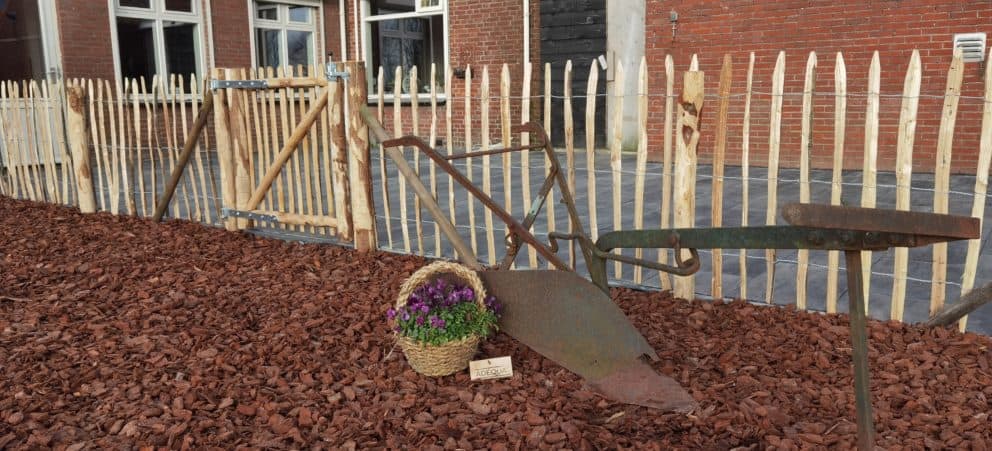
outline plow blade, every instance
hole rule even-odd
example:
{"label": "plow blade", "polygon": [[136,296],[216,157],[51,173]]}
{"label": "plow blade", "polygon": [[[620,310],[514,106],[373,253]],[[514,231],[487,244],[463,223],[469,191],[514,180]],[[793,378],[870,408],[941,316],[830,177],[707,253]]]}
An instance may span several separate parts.
{"label": "plow blade", "polygon": [[673,379],[657,373],[645,360],[658,360],[657,354],[614,302],[592,283],[572,272],[548,270],[527,271],[481,271],[480,275],[490,292],[506,306],[499,324],[501,330],[546,357],[586,379],[590,386],[611,400],[665,410],[689,411],[696,407],[692,397]]}

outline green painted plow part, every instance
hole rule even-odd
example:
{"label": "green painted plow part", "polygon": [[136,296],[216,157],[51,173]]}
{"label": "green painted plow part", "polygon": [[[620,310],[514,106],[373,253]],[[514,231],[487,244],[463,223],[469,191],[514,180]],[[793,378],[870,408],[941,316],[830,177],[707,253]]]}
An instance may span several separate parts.
{"label": "green painted plow part", "polygon": [[[870,394],[865,301],[863,294],[864,283],[860,253],[867,250],[883,250],[894,247],[915,247],[950,241],[976,238],[980,237],[980,222],[977,218],[927,213],[809,204],[788,204],[781,211],[788,225],[778,226],[616,231],[607,233],[600,237],[593,246],[588,238],[574,234],[553,234],[552,239],[577,239],[587,251],[587,264],[592,280],[601,290],[608,291],[606,264],[608,260],[617,260],[683,275],[691,274],[699,268],[697,249],[799,249],[844,251],[847,268],[849,308],[859,449],[868,450],[874,447],[874,430]],[[673,248],[677,264],[674,272],[669,266],[610,253],[615,249],[634,249],[638,248]],[[684,261],[680,260],[681,249],[688,249],[693,257]]]}
{"label": "green painted plow part", "polygon": [[[844,251],[846,260],[859,449],[873,449],[874,433],[870,399],[865,307],[860,252],[867,250],[882,250],[894,247],[914,247],[949,241],[979,238],[980,224],[978,218],[913,212],[808,204],[788,204],[780,210],[788,225],[778,226],[616,231],[604,234],[594,243],[586,233],[545,132],[538,124],[522,124],[513,132],[534,132],[541,143],[527,147],[475,152],[445,158],[417,137],[409,136],[392,141],[366,107],[361,112],[374,138],[379,141],[457,251],[462,262],[476,270],[483,268],[396,146],[418,147],[509,226],[507,256],[499,270],[480,271],[487,283],[517,314],[504,317],[503,329],[528,346],[586,378],[597,389],[614,400],[667,409],[691,407],[692,399],[673,381],[654,372],[641,358],[655,353],[608,296],[607,261],[613,260],[688,277],[699,269],[698,249],[807,249]],[[523,223],[517,221],[460,173],[446,160],[470,156],[492,154],[542,147],[552,162],[552,168]],[[570,233],[549,232],[549,244],[539,242],[529,229],[551,188],[556,182],[573,224]],[[522,243],[531,246],[558,268],[572,271],[507,271]],[[557,255],[559,240],[573,240],[579,243],[594,286],[574,273]],[[616,249],[642,249],[646,248],[673,249],[675,265],[670,265],[612,253]],[[683,250],[687,250],[691,257],[683,259]]]}

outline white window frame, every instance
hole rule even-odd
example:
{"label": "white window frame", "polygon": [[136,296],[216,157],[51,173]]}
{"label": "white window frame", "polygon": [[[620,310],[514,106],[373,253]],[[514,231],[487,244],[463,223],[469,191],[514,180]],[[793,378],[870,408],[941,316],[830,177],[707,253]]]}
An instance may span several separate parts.
{"label": "white window frame", "polygon": [[61,55],[59,31],[57,21],[56,7],[55,0],[39,0],[39,19],[41,26],[41,31],[44,51],[45,71],[47,78],[53,80],[62,78],[62,59]]}
{"label": "white window frame", "polygon": [[[379,101],[378,92],[373,92],[372,88],[374,78],[377,77],[378,61],[372,61],[372,46],[371,23],[380,21],[410,18],[425,18],[438,15],[442,15],[443,51],[443,67],[438,68],[437,79],[441,88],[437,94],[438,101],[446,101],[448,86],[443,86],[446,68],[450,67],[449,30],[449,17],[448,0],[439,0],[439,6],[427,8],[421,8],[421,0],[415,0],[415,11],[389,14],[371,15],[371,0],[361,0],[361,14],[362,58],[369,66],[366,75],[369,88],[368,99],[370,103]],[[430,93],[419,92],[416,100],[421,103],[430,101]],[[384,92],[383,103],[393,102],[395,95],[390,92]],[[412,101],[410,94],[404,92],[401,96],[401,101],[406,102]],[[421,77],[429,77],[430,73],[417,75]]]}
{"label": "white window frame", "polygon": [[[323,2],[318,0],[248,0],[248,6],[252,67],[260,67],[257,54],[256,30],[260,28],[280,31],[280,67],[286,67],[288,60],[287,30],[292,31],[305,31],[311,33],[311,47],[313,51],[313,60],[310,64],[316,66],[323,60],[324,50],[324,17]],[[311,21],[307,24],[289,21],[288,10],[289,5],[312,7]],[[279,7],[279,20],[275,21],[257,18],[256,6],[259,2],[275,4]]]}
{"label": "white window frame", "polygon": [[[155,51],[156,73],[160,78],[168,76],[168,71],[165,51],[164,22],[178,22],[194,24],[194,32],[195,62],[198,79],[202,79],[205,75],[206,66],[204,57],[205,53],[203,34],[204,27],[203,15],[201,9],[200,0],[191,0],[191,12],[171,11],[165,9],[165,0],[150,0],[150,8],[142,8],[119,6],[119,0],[108,0],[110,14],[111,36],[113,52],[115,73],[119,80],[123,80],[123,75],[121,71],[117,21],[118,17],[154,21],[153,37],[155,44]],[[181,74],[186,78],[190,74]]]}
{"label": "white window frame", "polygon": [[446,0],[436,0],[438,4],[432,6],[424,5],[425,2],[429,2],[432,0],[415,0],[415,10],[419,13],[424,13],[438,11],[442,11],[447,3]]}

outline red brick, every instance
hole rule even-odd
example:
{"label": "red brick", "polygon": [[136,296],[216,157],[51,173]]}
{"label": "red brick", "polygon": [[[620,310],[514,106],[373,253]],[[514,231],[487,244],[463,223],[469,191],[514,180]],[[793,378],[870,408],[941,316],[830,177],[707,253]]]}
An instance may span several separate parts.
{"label": "red brick", "polygon": [[[943,95],[954,32],[992,32],[992,3],[945,0],[866,1],[848,0],[821,2],[794,0],[771,2],[693,0],[671,1],[647,0],[646,55],[650,67],[663,68],[665,55],[672,54],[676,64],[676,92],[693,53],[699,53],[700,69],[706,72],[706,92],[716,93],[723,54],[731,54],[734,64],[733,93],[744,93],[749,51],[756,56],[752,102],[751,161],[767,161],[768,148],[768,114],[772,72],[779,49],[786,51],[785,93],[800,94],[803,89],[805,63],[809,51],[817,51],[818,63],[815,91],[826,95],[814,97],[813,145],[811,157],[815,167],[828,167],[832,164],[834,108],[834,64],[836,52],[843,52],[847,70],[848,99],[844,166],[859,169],[862,163],[868,67],[874,50],[879,51],[882,72],[881,91],[885,95],[901,95],[906,68],[913,48],[919,50],[923,67],[922,94]],[[962,99],[958,112],[952,162],[955,172],[973,172],[977,156],[982,100]],[[942,100],[923,97],[920,101],[914,156],[915,171],[933,171]],[[880,104],[879,170],[893,170],[900,105],[900,98],[883,98]],[[797,165],[800,146],[801,102],[799,97],[786,97],[783,102],[781,161]],[[728,161],[739,161],[744,99],[736,96],[731,99],[727,155]],[[703,113],[700,161],[710,162],[716,134],[706,130],[714,124],[718,99],[707,99]],[[982,96],[984,85],[981,64],[966,63],[962,92],[963,96]],[[654,158],[661,158],[664,127],[649,127],[649,150]],[[649,106],[649,123],[664,124],[664,104],[652,102]],[[664,70],[651,70],[650,86],[664,86]],[[673,42],[669,10],[680,13],[676,37]]]}

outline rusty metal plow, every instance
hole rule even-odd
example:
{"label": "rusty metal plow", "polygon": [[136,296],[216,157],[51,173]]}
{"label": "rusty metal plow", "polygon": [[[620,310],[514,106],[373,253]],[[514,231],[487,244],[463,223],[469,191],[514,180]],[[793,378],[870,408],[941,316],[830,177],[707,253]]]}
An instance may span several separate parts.
{"label": "rusty metal plow", "polygon": [[[527,244],[535,248],[539,255],[560,270],[568,270],[569,266],[556,255],[556,250],[538,240],[530,230],[556,181],[562,186],[564,180],[559,165],[541,127],[531,123],[511,127],[511,133],[516,134],[525,132],[537,135],[537,142],[529,145],[463,153],[445,156],[436,151],[420,138],[413,136],[409,136],[388,140],[381,143],[384,147],[413,147],[429,157],[436,165],[470,193],[495,215],[507,225],[509,233],[506,237],[506,253],[502,261],[493,269],[510,269],[523,244]],[[474,185],[468,178],[452,165],[451,161],[489,155],[489,156],[544,148],[551,162],[551,168],[532,203],[532,207],[522,222],[517,220],[485,192]],[[562,190],[562,194],[570,216],[574,221],[579,220],[569,190]]]}
{"label": "rusty metal plow", "polygon": [[[666,409],[688,409],[695,403],[673,380],[655,373],[643,359],[658,357],[621,311],[608,299],[607,261],[613,260],[685,276],[695,273],[700,266],[697,249],[807,249],[844,251],[847,265],[849,308],[859,449],[872,449],[874,430],[870,399],[865,300],[863,294],[861,251],[920,246],[980,237],[980,222],[977,218],[927,213],[809,204],[788,204],[781,209],[787,225],[775,226],[612,231],[593,242],[585,232],[553,151],[541,126],[532,123],[514,128],[514,132],[527,131],[541,138],[534,146],[470,153],[444,158],[418,138],[410,137],[389,141],[375,119],[363,112],[375,135],[387,146],[410,145],[419,148],[510,226],[507,256],[497,269],[508,269],[522,242],[532,246],[555,267],[570,271],[518,271],[484,270],[480,273],[495,294],[509,306],[501,325],[508,334],[587,379],[592,386],[613,400]],[[447,160],[543,147],[553,166],[524,222],[519,223],[450,165]],[[464,263],[482,270],[474,256],[457,234],[399,150],[387,147],[387,151],[454,245]],[[572,221],[571,233],[549,232],[549,244],[540,243],[529,230],[556,180]],[[592,283],[574,273],[556,256],[558,240],[575,240],[582,250]],[[613,249],[642,249],[646,248],[673,249],[675,266],[613,253]],[[683,249],[690,253],[690,258],[682,259]]]}
{"label": "rusty metal plow", "polygon": [[[544,356],[583,377],[591,387],[612,400],[666,410],[690,411],[696,406],[692,397],[672,379],[655,372],[647,361],[658,360],[657,354],[608,295],[579,275],[557,256],[554,243],[542,243],[530,230],[553,187],[557,183],[575,230],[583,236],[582,224],[558,161],[543,129],[537,123],[512,127],[513,134],[524,132],[532,134],[533,145],[464,153],[450,156],[443,156],[415,135],[390,140],[377,120],[365,110],[362,114],[372,134],[383,146],[386,152],[455,249],[462,263],[477,270],[489,289],[506,306],[499,324],[501,330]],[[482,266],[402,154],[400,146],[411,146],[422,152],[489,209],[509,227],[506,253],[501,263],[490,269]],[[524,220],[518,221],[451,164],[451,160],[520,151],[543,148],[552,165]],[[508,271],[524,243],[532,246],[539,255],[560,270]],[[591,261],[592,255],[584,255],[586,261]]]}
{"label": "rusty metal plow", "polygon": [[566,234],[552,234],[551,239],[576,239],[586,251],[587,264],[593,282],[603,290],[607,290],[606,261],[613,260],[657,268],[657,263],[618,256],[609,251],[622,248],[672,248],[678,258],[681,248],[689,249],[693,256],[685,262],[678,261],[678,267],[694,272],[699,266],[696,249],[804,249],[844,251],[846,260],[855,398],[859,449],[868,450],[874,446],[874,428],[871,405],[866,324],[866,305],[863,296],[864,281],[862,272],[861,251],[877,251],[897,247],[915,247],[950,241],[979,238],[980,222],[978,218],[927,213],[811,204],[788,204],[782,208],[782,216],[789,225],[778,226],[616,231],[604,234],[594,244],[580,233]]}

